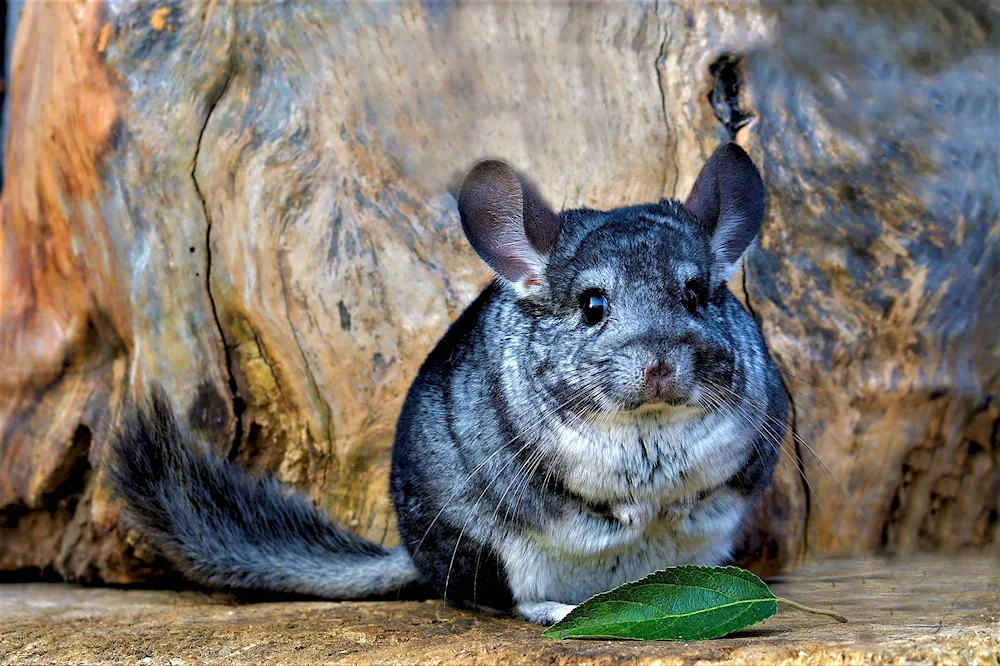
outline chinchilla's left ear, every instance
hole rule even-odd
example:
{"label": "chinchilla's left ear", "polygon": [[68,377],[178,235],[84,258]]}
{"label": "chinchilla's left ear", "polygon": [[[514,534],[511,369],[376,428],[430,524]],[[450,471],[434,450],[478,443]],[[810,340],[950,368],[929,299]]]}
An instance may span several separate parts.
{"label": "chinchilla's left ear", "polygon": [[738,261],[758,232],[764,216],[766,199],[764,184],[759,172],[747,154],[736,143],[726,143],[718,148],[704,166],[683,206],[695,217],[711,237],[711,247],[714,260],[712,272],[713,281],[725,281],[730,277]]}
{"label": "chinchilla's left ear", "polygon": [[540,286],[549,254],[559,230],[559,216],[551,210],[531,184],[506,163],[496,160],[486,160],[477,164],[464,179],[458,201],[458,207],[463,229],[472,246],[486,263],[490,265],[499,276],[512,283],[521,295],[530,294]]}

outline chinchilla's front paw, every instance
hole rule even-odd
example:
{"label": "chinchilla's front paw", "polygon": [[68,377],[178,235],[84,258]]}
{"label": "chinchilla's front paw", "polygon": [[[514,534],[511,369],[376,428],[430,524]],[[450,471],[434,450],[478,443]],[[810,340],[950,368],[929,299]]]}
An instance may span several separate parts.
{"label": "chinchilla's front paw", "polygon": [[545,626],[550,626],[559,622],[575,608],[575,606],[551,601],[541,601],[537,602],[522,602],[517,605],[516,610],[516,614],[524,620]]}
{"label": "chinchilla's front paw", "polygon": [[636,529],[642,529],[652,521],[654,514],[652,507],[647,504],[631,503],[619,504],[613,509],[612,514],[615,519],[624,525]]}

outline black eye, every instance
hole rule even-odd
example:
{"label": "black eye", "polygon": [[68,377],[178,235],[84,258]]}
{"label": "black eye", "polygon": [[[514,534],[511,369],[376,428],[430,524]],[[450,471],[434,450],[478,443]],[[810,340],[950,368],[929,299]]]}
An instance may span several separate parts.
{"label": "black eye", "polygon": [[705,297],[704,288],[701,284],[694,281],[689,281],[685,286],[685,290],[682,296],[682,301],[687,310],[693,313],[705,303]]}
{"label": "black eye", "polygon": [[589,289],[580,294],[580,306],[586,323],[590,326],[595,325],[604,319],[608,310],[608,301],[606,296],[600,289]]}

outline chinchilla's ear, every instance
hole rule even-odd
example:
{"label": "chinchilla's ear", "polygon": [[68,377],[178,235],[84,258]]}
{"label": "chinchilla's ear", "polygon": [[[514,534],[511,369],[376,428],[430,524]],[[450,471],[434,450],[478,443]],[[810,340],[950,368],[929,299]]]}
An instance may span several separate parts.
{"label": "chinchilla's ear", "polygon": [[486,160],[477,164],[464,179],[458,199],[458,208],[464,232],[473,247],[498,275],[512,283],[523,296],[541,286],[541,277],[559,229],[559,218],[542,199],[535,188],[506,163],[495,160]]}
{"label": "chinchilla's ear", "polygon": [[757,234],[764,217],[766,196],[763,182],[759,172],[747,154],[736,143],[726,143],[718,148],[704,166],[683,206],[692,214],[711,236],[711,246],[714,262],[712,272],[713,280],[727,281],[740,258]]}

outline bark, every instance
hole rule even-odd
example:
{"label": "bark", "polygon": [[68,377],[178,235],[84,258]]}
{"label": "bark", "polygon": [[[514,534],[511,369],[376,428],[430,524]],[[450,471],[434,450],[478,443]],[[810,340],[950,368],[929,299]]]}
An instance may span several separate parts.
{"label": "bark", "polygon": [[905,13],[861,3],[824,10],[681,0],[651,4],[231,3],[201,2],[29,3],[21,19],[15,47],[0,243],[0,569],[41,571],[70,578],[131,582],[165,574],[164,565],[119,527],[100,461],[126,396],[162,383],[188,423],[236,461],[300,487],[336,519],[377,541],[396,542],[387,484],[393,425],[406,390],[429,348],[490,277],[461,234],[453,194],[456,177],[482,156],[503,157],[529,174],[554,206],[604,208],[685,194],[718,141],[733,138],[747,148],[765,174],[771,205],[760,239],[732,286],[757,315],[783,368],[795,410],[783,458],[753,534],[763,572],[787,567],[805,553],[997,549],[998,395],[1000,388],[997,145],[983,134],[997,126],[996,15],[972,6],[909,2]]}

